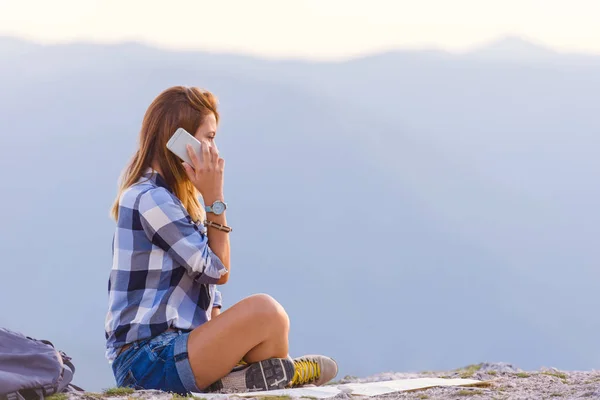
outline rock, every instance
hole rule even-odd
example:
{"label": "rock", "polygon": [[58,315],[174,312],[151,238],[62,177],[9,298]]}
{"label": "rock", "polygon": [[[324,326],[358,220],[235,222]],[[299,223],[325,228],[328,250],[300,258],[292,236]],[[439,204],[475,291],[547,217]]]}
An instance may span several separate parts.
{"label": "rock", "polygon": [[521,369],[514,367],[512,364],[500,362],[498,363],[482,363],[479,372],[484,373],[488,373],[492,371],[498,373],[502,374],[507,373],[514,373],[521,372]]}
{"label": "rock", "polygon": [[560,372],[557,368],[551,367],[550,368],[546,367],[542,367],[540,370],[541,372],[545,372],[558,373]]}

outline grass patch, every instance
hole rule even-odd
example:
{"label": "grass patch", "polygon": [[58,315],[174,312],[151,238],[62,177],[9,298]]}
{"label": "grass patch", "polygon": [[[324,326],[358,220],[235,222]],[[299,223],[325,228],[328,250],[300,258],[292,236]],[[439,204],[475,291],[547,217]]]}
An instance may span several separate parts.
{"label": "grass patch", "polygon": [[427,394],[420,394],[418,397],[418,399],[422,400],[426,400],[430,398],[429,397]]}
{"label": "grass patch", "polygon": [[119,387],[117,388],[113,388],[107,389],[104,391],[104,395],[107,396],[111,397],[122,396],[126,396],[134,393],[134,389],[130,388]]}
{"label": "grass patch", "polygon": [[459,391],[454,395],[457,396],[470,396],[479,395],[483,394],[483,391],[479,390],[464,390],[464,389]]}
{"label": "grass patch", "polygon": [[472,377],[475,373],[481,369],[482,364],[475,364],[464,367],[458,370],[459,376],[464,379]]}
{"label": "grass patch", "polygon": [[488,374],[494,376],[498,375],[497,374],[497,371],[488,371]]}
{"label": "grass patch", "polygon": [[593,378],[584,382],[584,384],[592,384],[600,382],[600,377],[596,377],[594,378]]}
{"label": "grass patch", "polygon": [[559,393],[554,393],[549,396],[551,397],[563,397],[563,394]]}
{"label": "grass patch", "polygon": [[565,380],[567,379],[567,375],[565,373],[550,371],[545,371],[540,373],[544,375],[556,377],[560,379]]}
{"label": "grass patch", "polygon": [[516,374],[517,377],[522,378],[529,378],[531,375],[528,373],[524,372],[520,372]]}
{"label": "grass patch", "polygon": [[62,393],[59,393],[57,394],[52,395],[46,398],[49,400],[67,400],[68,398],[68,396],[66,394]]}
{"label": "grass patch", "polygon": [[470,387],[485,388],[489,388],[493,386],[494,385],[490,382],[486,382],[484,381],[476,384],[470,385],[469,385]]}
{"label": "grass patch", "polygon": [[172,400],[181,400],[185,399],[200,400],[207,400],[206,398],[202,398],[191,395],[193,394],[181,395],[177,394],[173,394],[172,396]]}

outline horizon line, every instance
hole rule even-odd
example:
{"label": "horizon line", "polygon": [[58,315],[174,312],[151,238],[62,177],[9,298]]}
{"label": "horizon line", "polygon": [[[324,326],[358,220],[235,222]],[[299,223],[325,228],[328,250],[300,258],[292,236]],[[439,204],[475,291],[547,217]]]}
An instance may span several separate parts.
{"label": "horizon line", "polygon": [[353,54],[329,58],[319,57],[311,57],[304,55],[279,55],[231,49],[218,50],[199,47],[181,46],[170,46],[146,40],[140,39],[101,40],[89,38],[43,41],[38,38],[28,37],[22,35],[6,34],[0,33],[0,40],[9,40],[22,42],[41,47],[53,47],[83,45],[116,47],[126,45],[134,45],[160,51],[182,53],[201,53],[213,55],[245,57],[268,61],[327,62],[337,63],[395,53],[437,53],[452,56],[463,56],[484,51],[496,45],[512,41],[533,48],[551,53],[557,56],[577,56],[600,57],[600,52],[572,51],[565,51],[521,35],[501,35],[496,38],[479,43],[462,50],[452,50],[433,45],[427,46],[401,46],[364,51]]}

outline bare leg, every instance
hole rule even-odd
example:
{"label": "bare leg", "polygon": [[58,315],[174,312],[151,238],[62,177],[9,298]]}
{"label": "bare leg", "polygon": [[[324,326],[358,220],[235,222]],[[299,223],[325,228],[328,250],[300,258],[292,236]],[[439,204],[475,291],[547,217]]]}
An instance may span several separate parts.
{"label": "bare leg", "polygon": [[197,386],[202,390],[229,373],[238,362],[242,359],[249,363],[253,363],[271,358],[286,358],[288,354],[289,319],[283,307],[270,296],[263,294],[251,296],[241,301],[214,319],[202,325],[191,332],[188,341],[188,350],[189,360],[196,379]]}

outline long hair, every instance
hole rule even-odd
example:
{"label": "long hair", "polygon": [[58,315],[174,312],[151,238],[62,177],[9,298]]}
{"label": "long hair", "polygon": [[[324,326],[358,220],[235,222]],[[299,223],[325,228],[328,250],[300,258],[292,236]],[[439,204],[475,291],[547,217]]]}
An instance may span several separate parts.
{"label": "long hair", "polygon": [[199,193],[188,178],[179,158],[173,154],[166,148],[166,144],[178,127],[183,128],[193,135],[202,124],[207,116],[213,113],[218,123],[217,99],[212,93],[193,87],[174,86],[159,94],[150,105],[145,114],[139,136],[139,147],[121,176],[117,197],[111,209],[111,216],[116,220],[118,219],[119,203],[121,196],[125,190],[137,182],[151,166],[155,163],[159,166],[161,173],[167,184],[182,203],[192,218],[197,221],[203,217],[204,213],[198,199]]}

